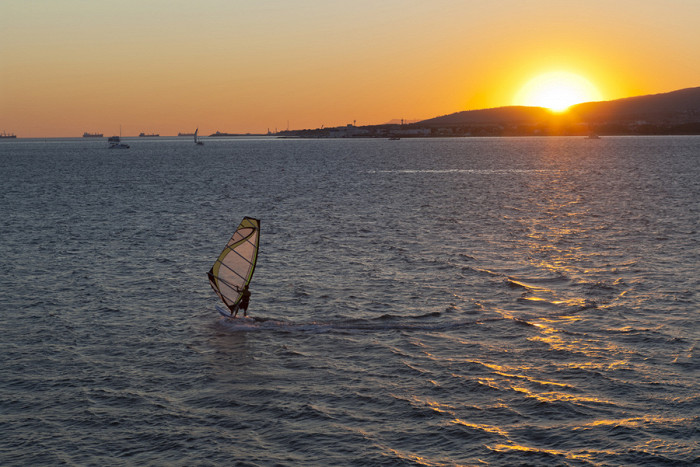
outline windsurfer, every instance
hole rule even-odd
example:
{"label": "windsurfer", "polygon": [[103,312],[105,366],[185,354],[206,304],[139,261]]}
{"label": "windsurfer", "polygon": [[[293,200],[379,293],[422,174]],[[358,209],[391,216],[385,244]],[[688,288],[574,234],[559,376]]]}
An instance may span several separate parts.
{"label": "windsurfer", "polygon": [[[246,317],[250,294],[248,287],[254,272],[258,254],[260,234],[260,220],[245,216],[208,273],[210,285],[227,307],[231,317],[235,317],[240,309],[244,310]],[[220,309],[222,313],[226,315],[226,311]]]}
{"label": "windsurfer", "polygon": [[244,317],[247,317],[247,310],[251,293],[249,290],[247,283],[242,291],[242,295],[240,300],[236,306],[231,310],[234,318],[236,317],[239,310],[242,309],[244,312]]}

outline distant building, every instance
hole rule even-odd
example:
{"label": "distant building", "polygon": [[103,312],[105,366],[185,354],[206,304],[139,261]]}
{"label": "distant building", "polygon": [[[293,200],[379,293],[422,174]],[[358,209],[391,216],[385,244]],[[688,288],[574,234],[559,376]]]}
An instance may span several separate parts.
{"label": "distant building", "polygon": [[402,136],[412,136],[416,137],[431,136],[431,129],[427,128],[403,128],[405,129],[396,130],[391,133]]}

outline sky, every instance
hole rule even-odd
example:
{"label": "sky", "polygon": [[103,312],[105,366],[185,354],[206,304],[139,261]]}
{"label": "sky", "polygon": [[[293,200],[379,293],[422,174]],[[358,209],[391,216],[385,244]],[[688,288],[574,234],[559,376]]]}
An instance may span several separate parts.
{"label": "sky", "polygon": [[396,119],[421,120],[460,111],[519,104],[536,105],[538,99],[523,100],[525,86],[544,75],[558,72],[587,82],[588,100],[607,100],[700,86],[700,0],[429,0],[338,0],[187,0],[0,0],[0,130],[22,137],[72,137],[87,132],[113,134],[136,135],[141,132],[173,135],[198,129],[205,135],[218,131],[239,133],[340,126],[382,124]]}

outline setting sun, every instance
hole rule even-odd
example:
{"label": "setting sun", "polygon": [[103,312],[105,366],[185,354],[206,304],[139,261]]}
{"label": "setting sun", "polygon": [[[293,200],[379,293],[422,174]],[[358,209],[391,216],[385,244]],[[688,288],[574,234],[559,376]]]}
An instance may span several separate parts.
{"label": "setting sun", "polygon": [[523,86],[514,99],[514,104],[519,105],[545,107],[557,112],[565,111],[569,106],[579,103],[602,100],[602,96],[595,86],[588,80],[574,73],[558,71],[543,74],[536,77]]}

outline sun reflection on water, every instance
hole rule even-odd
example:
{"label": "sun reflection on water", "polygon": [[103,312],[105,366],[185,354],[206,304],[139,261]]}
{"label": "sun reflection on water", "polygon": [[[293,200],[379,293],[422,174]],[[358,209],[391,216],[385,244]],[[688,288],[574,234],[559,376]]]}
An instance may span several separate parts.
{"label": "sun reflection on water", "polygon": [[486,445],[487,448],[497,452],[503,452],[516,451],[538,453],[545,453],[554,456],[565,458],[571,460],[583,460],[591,458],[591,454],[575,454],[568,452],[551,449],[542,449],[516,444],[497,444],[492,446]]}
{"label": "sun reflection on water", "polygon": [[604,400],[597,397],[581,396],[558,392],[546,392],[538,393],[524,387],[514,387],[512,389],[517,392],[524,394],[526,397],[533,398],[541,402],[549,403],[560,402],[569,402],[579,404],[585,404],[589,403],[614,405],[614,402],[608,400]]}
{"label": "sun reflection on water", "polygon": [[452,420],[451,419],[450,423],[490,433],[499,435],[504,437],[508,437],[508,432],[497,426],[491,425],[472,423],[456,418]]}

